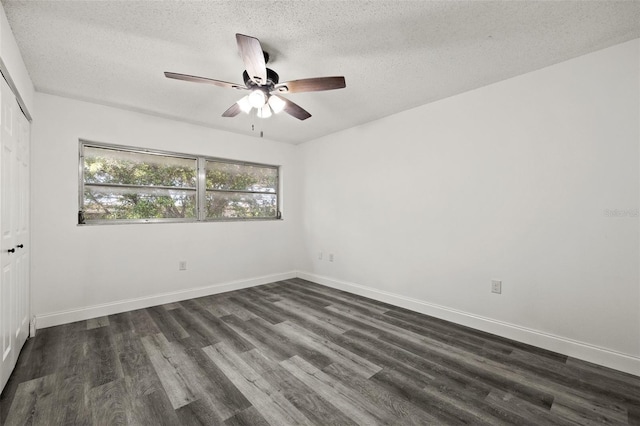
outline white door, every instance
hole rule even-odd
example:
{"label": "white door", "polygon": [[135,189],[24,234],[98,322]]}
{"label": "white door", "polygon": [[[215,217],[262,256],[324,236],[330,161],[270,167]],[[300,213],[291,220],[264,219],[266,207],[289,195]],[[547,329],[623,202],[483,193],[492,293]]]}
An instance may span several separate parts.
{"label": "white door", "polygon": [[15,97],[4,80],[0,76],[0,254],[0,388],[4,387],[16,362],[20,350],[26,339],[28,331],[29,304],[28,271],[29,254],[28,241],[28,193],[29,184],[28,165],[29,154],[28,121],[26,125],[27,131],[21,129],[26,121],[17,104]]}
{"label": "white door", "polygon": [[16,340],[17,354],[27,340],[29,329],[29,309],[30,305],[29,272],[29,193],[29,165],[30,129],[28,120],[19,110],[16,116],[16,168],[14,176],[18,179],[15,189],[17,217],[15,219],[15,234],[16,250],[15,254],[16,276],[16,312],[14,330]]}

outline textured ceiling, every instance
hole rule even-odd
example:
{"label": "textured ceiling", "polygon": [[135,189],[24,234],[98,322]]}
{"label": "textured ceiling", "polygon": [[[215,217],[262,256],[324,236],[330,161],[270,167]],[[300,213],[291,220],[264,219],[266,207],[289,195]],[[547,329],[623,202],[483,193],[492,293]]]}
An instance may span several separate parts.
{"label": "textured ceiling", "polygon": [[[267,138],[296,144],[530,71],[635,38],[640,37],[640,1],[494,1],[258,1],[1,1],[37,91],[141,111],[239,133],[258,135],[261,128]],[[235,32],[258,37],[271,56],[269,67],[280,74],[281,81],[312,77],[345,75],[347,89],[323,92],[291,94],[287,97],[312,113],[312,118],[301,122],[283,113],[265,120],[243,114],[232,119],[220,115],[244,94],[235,90],[168,79],[163,76],[164,70],[242,83],[243,64],[237,52]]]}

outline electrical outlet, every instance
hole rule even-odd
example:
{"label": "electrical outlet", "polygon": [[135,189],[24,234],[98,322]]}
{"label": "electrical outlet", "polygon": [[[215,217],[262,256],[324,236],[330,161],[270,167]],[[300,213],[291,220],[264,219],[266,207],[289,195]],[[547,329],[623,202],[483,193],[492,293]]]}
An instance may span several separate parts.
{"label": "electrical outlet", "polygon": [[335,254],[331,253],[329,255],[329,262],[333,262],[334,260],[334,255]]}
{"label": "electrical outlet", "polygon": [[182,271],[186,270],[187,268],[187,262],[185,261],[180,261],[179,264],[179,270]]}
{"label": "electrical outlet", "polygon": [[491,291],[492,293],[501,294],[501,290],[502,282],[498,280],[492,280],[491,285]]}

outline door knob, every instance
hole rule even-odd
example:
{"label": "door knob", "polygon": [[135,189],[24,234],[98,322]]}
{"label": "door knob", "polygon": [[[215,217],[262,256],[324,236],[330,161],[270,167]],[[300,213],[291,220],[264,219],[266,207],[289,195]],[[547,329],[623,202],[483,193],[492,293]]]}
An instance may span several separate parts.
{"label": "door knob", "polygon": [[11,248],[13,249],[8,249],[7,252],[10,253],[15,253],[15,248]]}
{"label": "door knob", "polygon": [[22,244],[20,244],[15,247],[19,248],[23,248],[25,246]]}

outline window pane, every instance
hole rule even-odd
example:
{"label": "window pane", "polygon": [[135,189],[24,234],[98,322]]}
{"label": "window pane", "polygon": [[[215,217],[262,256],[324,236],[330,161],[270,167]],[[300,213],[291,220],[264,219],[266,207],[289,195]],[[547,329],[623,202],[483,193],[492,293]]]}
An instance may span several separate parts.
{"label": "window pane", "polygon": [[104,187],[91,185],[85,187],[84,198],[84,214],[86,220],[133,219],[178,218],[196,218],[196,190],[172,190],[153,188]]}
{"label": "window pane", "polygon": [[208,191],[206,195],[206,218],[275,218],[277,214],[277,198],[276,194],[266,193],[245,193],[223,192],[214,192]]}
{"label": "window pane", "polygon": [[162,186],[173,186],[185,188],[196,188],[196,160],[169,156],[148,154],[85,146],[84,151],[84,183]]}
{"label": "window pane", "polygon": [[243,191],[266,192],[275,193],[277,186],[277,168],[221,162],[211,161],[207,161],[206,166],[206,189],[229,190]]}

